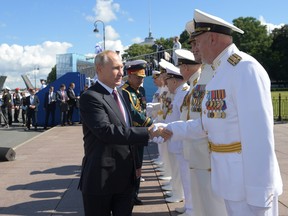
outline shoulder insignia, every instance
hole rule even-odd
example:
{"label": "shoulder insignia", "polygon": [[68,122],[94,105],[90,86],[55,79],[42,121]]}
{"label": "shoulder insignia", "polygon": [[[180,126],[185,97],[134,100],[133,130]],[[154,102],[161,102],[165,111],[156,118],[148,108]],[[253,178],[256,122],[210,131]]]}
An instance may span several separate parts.
{"label": "shoulder insignia", "polygon": [[182,89],[182,91],[186,91],[188,88],[188,86],[184,86]]}
{"label": "shoulder insignia", "polygon": [[242,59],[242,57],[235,53],[231,55],[227,60],[231,65],[236,66]]}
{"label": "shoulder insignia", "polygon": [[197,84],[198,80],[198,78],[196,78],[193,82],[193,86],[195,86]]}
{"label": "shoulder insignia", "polygon": [[122,89],[126,89],[129,85],[126,83],[122,86]]}

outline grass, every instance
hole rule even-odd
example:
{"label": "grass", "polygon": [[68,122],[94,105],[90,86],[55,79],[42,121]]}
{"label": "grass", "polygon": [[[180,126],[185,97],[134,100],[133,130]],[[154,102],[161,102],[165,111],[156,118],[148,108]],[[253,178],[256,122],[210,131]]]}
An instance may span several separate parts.
{"label": "grass", "polygon": [[273,98],[278,98],[279,96],[279,92],[281,95],[281,99],[288,98],[288,91],[272,91],[271,94],[272,94],[272,98],[275,97]]}
{"label": "grass", "polygon": [[274,118],[277,119],[279,115],[279,94],[281,94],[281,115],[282,119],[288,120],[288,91],[273,91],[271,92],[272,96],[273,104],[274,114]]}

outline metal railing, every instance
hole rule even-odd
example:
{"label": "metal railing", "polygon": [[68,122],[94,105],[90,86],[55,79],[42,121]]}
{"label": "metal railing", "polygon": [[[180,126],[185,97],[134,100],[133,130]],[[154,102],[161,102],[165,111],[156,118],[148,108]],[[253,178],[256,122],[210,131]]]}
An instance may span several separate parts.
{"label": "metal railing", "polygon": [[274,120],[280,121],[287,120],[288,120],[288,99],[287,97],[283,98],[281,97],[281,93],[279,93],[278,99],[277,97],[273,97],[272,99],[274,115]]}

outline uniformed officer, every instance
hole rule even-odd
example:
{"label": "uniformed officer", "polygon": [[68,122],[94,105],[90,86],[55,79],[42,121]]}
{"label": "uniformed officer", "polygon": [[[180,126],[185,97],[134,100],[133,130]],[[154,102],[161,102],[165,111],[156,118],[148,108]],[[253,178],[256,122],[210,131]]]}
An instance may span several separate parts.
{"label": "uniformed officer", "polygon": [[194,15],[194,30],[193,35],[200,53],[202,62],[211,65],[215,76],[207,85],[202,105],[201,118],[194,121],[188,120],[186,124],[172,123],[186,129],[173,134],[177,138],[190,135],[196,138],[204,137],[208,134],[211,164],[211,181],[213,193],[224,199],[228,216],[278,216],[278,197],[282,192],[283,186],[278,163],[275,152],[273,128],[273,110],[270,89],[270,79],[264,68],[252,57],[238,49],[233,42],[231,32],[244,33],[241,29],[217,17],[208,14],[196,9]]}
{"label": "uniformed officer", "polygon": [[[218,216],[223,216],[227,215],[223,199],[218,197],[213,194],[211,186],[210,160],[207,137],[196,139],[190,136],[183,139],[183,150],[185,158],[189,161],[191,182],[191,188],[194,214],[198,216],[208,216],[213,215]],[[181,108],[181,120],[186,121],[190,119],[195,120],[200,117],[201,109],[201,103],[205,94],[205,89],[206,85],[212,78],[213,72],[210,66],[201,64],[195,61],[194,56],[190,51],[184,50],[179,50],[175,52],[178,56],[179,62],[183,64],[180,67],[180,72],[184,74],[193,74],[189,79],[191,87],[189,93],[186,97]],[[191,41],[192,50],[194,50],[194,46],[195,41]],[[173,128],[174,133],[177,133],[180,128]],[[184,64],[188,64],[191,60],[190,67]]]}
{"label": "uniformed officer", "polygon": [[[162,123],[164,122],[166,117],[169,110],[170,105],[174,95],[169,92],[167,85],[166,78],[167,72],[166,70],[167,66],[173,66],[173,64],[163,59],[161,59],[159,63],[160,69],[160,74],[159,79],[161,79],[163,83],[164,83],[162,87],[161,87],[159,100],[160,104],[160,108],[157,113],[157,116],[155,120],[155,123]],[[171,179],[171,169],[167,145],[158,145],[159,154],[161,159],[161,167],[158,166],[158,168],[162,168],[162,173],[160,173],[159,179],[162,180],[166,180],[170,181]],[[171,190],[171,185],[169,185],[169,182],[167,182],[162,184],[164,190]],[[156,160],[155,164],[157,165],[160,164]]]}
{"label": "uniformed officer", "polygon": [[[154,84],[157,88],[157,89],[153,96],[152,101],[153,102],[147,103],[147,116],[151,118],[155,121],[157,117],[157,114],[160,109],[160,97],[162,90],[164,86],[164,82],[160,75],[161,75],[161,72],[157,70],[153,70],[152,72],[152,76]],[[152,159],[153,163],[157,164],[161,166],[163,163],[160,152],[161,151],[159,146],[157,145],[159,154],[157,158]],[[160,171],[165,171],[161,168],[159,168]]]}
{"label": "uniformed officer", "polygon": [[[145,90],[142,86],[144,80],[145,74],[145,70],[147,66],[147,62],[143,60],[134,60],[136,61],[127,62],[126,64],[128,76],[128,79],[125,84],[121,87],[123,91],[123,95],[125,100],[128,105],[130,105],[129,109],[132,118],[133,126],[138,127],[148,127],[152,125],[152,119],[146,116],[146,105]],[[139,157],[139,162],[136,167],[139,173],[138,177],[141,176],[141,169],[143,160],[144,146],[140,145],[136,147],[136,152]],[[134,205],[142,205],[143,203],[138,196],[140,184],[141,177],[137,179],[136,190],[134,200]]]}
{"label": "uniformed officer", "polygon": [[[199,79],[201,72],[201,63],[197,62],[196,61],[192,52],[183,49],[179,49],[175,51],[176,56],[177,54],[179,68],[182,75],[185,81],[186,81],[190,84],[190,88],[182,102],[180,109],[181,114],[179,119],[185,121],[189,119],[195,119],[194,113],[195,105],[198,105],[199,101],[194,101],[192,98],[195,91],[195,87]],[[175,210],[180,213],[182,213],[181,216],[201,215],[195,211],[194,204],[194,200],[199,199],[199,193],[195,193],[195,191],[198,192],[197,180],[195,180],[195,173],[191,168],[191,174],[189,167],[189,162],[192,156],[190,154],[191,143],[184,139],[182,142],[183,150],[182,167],[188,167],[183,171],[182,180],[185,196],[185,204],[183,208],[176,208]],[[191,101],[195,102],[193,111],[191,108]],[[192,186],[194,186],[194,193],[192,193]]]}
{"label": "uniformed officer", "polygon": [[[171,178],[172,196],[165,199],[168,202],[179,202],[189,197],[191,194],[187,187],[183,189],[183,180],[186,186],[187,184],[187,179],[189,171],[189,165],[184,160],[182,142],[180,141],[173,142],[169,142],[160,144],[158,145],[167,145],[170,163],[172,179]],[[179,68],[169,63],[166,68],[167,73],[166,78],[167,86],[169,91],[173,96],[167,110],[166,117],[164,122],[167,123],[175,121],[180,120],[180,107],[185,96],[189,89],[189,87],[180,72]]]}

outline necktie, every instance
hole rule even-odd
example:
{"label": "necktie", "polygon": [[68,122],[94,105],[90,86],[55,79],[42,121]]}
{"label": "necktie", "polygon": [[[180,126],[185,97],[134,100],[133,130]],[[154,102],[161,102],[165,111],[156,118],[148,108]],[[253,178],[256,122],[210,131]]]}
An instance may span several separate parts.
{"label": "necktie", "polygon": [[114,98],[114,99],[116,102],[123,116],[123,117],[125,120],[126,122],[124,111],[122,105],[121,107],[121,103],[119,99],[118,94],[116,90],[113,90],[112,94]]}

